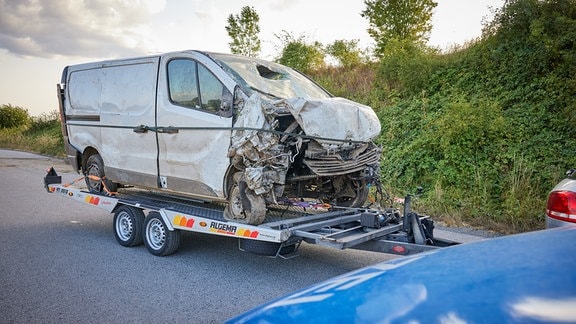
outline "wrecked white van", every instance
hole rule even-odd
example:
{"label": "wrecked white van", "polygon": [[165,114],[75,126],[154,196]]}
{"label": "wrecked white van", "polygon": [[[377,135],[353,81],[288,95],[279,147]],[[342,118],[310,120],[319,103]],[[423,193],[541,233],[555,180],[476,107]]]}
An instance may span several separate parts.
{"label": "wrecked white van", "polygon": [[228,202],[225,212],[226,218],[250,224],[262,224],[269,204],[282,204],[295,199],[313,199],[333,205],[356,207],[365,204],[370,184],[377,180],[381,151],[372,141],[380,132],[379,119],[371,108],[342,98],[336,98],[301,73],[276,63],[233,55],[191,51],[184,51],[137,58],[105,61],[68,66],[64,69],[58,92],[67,156],[74,169],[86,175],[89,190],[96,192],[128,185],[189,195],[205,200]]}

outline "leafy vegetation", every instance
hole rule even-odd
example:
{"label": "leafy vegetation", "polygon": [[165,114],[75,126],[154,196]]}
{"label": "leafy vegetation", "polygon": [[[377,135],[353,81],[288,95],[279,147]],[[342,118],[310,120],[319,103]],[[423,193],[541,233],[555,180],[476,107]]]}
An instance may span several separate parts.
{"label": "leafy vegetation", "polygon": [[0,129],[6,129],[18,127],[24,127],[30,123],[30,117],[27,110],[25,108],[9,105],[11,104],[8,104],[0,106]]}
{"label": "leafy vegetation", "polygon": [[59,117],[57,111],[53,111],[49,113],[45,113],[37,117],[33,117],[29,116],[28,111],[20,107],[14,107],[10,105],[2,105],[0,108],[0,115],[4,120],[19,121],[16,123],[12,123],[10,127],[0,127],[0,148],[25,150],[58,157],[64,157],[65,155]]}
{"label": "leafy vegetation", "polygon": [[432,27],[431,21],[433,10],[438,4],[432,0],[365,0],[366,9],[361,13],[362,17],[368,18],[369,24],[368,32],[375,41],[376,45],[375,51],[377,56],[380,56],[387,50],[389,43],[397,40],[417,44],[425,44],[427,40]]}
{"label": "leafy vegetation", "polygon": [[[576,78],[576,0],[518,0],[509,2],[497,12],[495,19],[487,25],[481,39],[463,48],[442,54],[437,51],[400,40],[390,41],[374,74],[352,75],[361,69],[349,69],[335,73],[329,69],[316,71],[312,76],[336,94],[350,97],[374,107],[381,121],[383,130],[378,140],[384,149],[381,174],[383,182],[390,193],[401,196],[421,186],[426,189],[418,208],[452,223],[468,223],[507,232],[518,232],[542,228],[547,193],[569,168],[576,166]],[[371,81],[375,86],[367,90],[363,85]],[[348,79],[360,80],[364,77],[366,81],[347,82]]]}
{"label": "leafy vegetation", "polygon": [[318,42],[308,42],[305,35],[297,37],[286,31],[284,31],[280,34],[275,35],[281,43],[281,55],[275,60],[281,64],[286,65],[306,73],[319,69],[325,66],[325,55],[322,44]]}

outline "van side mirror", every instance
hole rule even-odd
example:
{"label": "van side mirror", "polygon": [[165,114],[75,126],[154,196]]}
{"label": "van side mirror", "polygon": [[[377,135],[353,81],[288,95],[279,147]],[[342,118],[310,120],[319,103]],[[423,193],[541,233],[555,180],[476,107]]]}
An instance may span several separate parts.
{"label": "van side mirror", "polygon": [[233,110],[233,96],[232,94],[227,88],[223,87],[222,94],[222,98],[219,112],[220,116],[225,117],[227,118],[232,116]]}

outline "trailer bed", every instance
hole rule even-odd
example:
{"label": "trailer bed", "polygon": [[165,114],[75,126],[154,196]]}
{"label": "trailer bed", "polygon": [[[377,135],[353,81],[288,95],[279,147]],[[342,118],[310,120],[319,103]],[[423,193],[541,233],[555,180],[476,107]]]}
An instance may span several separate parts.
{"label": "trailer bed", "polygon": [[378,210],[367,208],[308,208],[304,205],[279,205],[270,207],[262,224],[252,225],[227,220],[224,216],[225,203],[209,202],[162,192],[132,188],[123,189],[113,196],[88,192],[84,187],[67,184],[62,184],[61,178],[51,169],[44,180],[46,191],[67,197],[78,202],[88,204],[114,214],[116,237],[121,245],[132,246],[143,242],[154,255],[167,255],[175,252],[178,246],[180,230],[225,236],[238,237],[240,250],[270,256],[290,257],[295,256],[301,243],[315,244],[337,249],[353,248],[379,252],[406,255],[455,244],[454,242],[439,240],[433,237],[433,223],[428,217],[419,215],[405,208],[403,216],[395,209]]}

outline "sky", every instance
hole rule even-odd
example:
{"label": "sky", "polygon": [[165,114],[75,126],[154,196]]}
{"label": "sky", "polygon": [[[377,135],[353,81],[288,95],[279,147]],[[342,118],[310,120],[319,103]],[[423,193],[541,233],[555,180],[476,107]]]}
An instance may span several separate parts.
{"label": "sky", "polygon": [[[0,105],[9,104],[26,108],[33,117],[58,109],[56,86],[66,65],[116,58],[139,56],[157,53],[190,49],[194,49],[228,53],[230,39],[225,30],[229,14],[238,15],[244,6],[252,6],[260,17],[260,39],[262,43],[262,58],[273,60],[278,54],[278,48],[281,43],[277,37],[285,31],[297,37],[304,35],[308,41],[318,41],[326,45],[336,40],[358,40],[361,48],[373,47],[373,39],[367,34],[368,20],[359,14],[365,9],[364,0],[211,0],[26,0],[0,0]],[[480,36],[483,20],[492,18],[493,9],[502,7],[505,0],[435,0],[438,4],[434,11],[429,45],[443,49],[463,44]]]}

